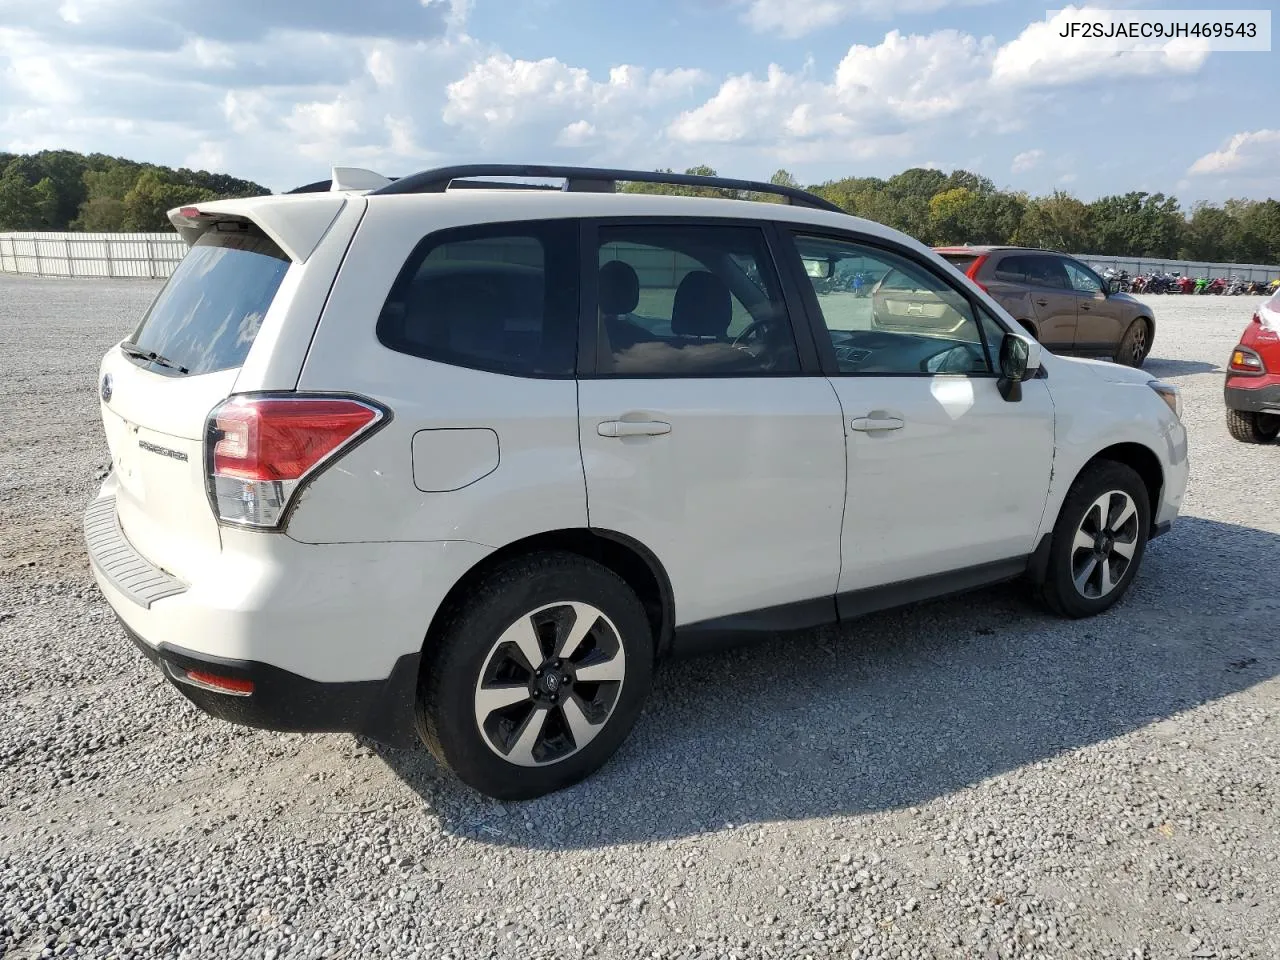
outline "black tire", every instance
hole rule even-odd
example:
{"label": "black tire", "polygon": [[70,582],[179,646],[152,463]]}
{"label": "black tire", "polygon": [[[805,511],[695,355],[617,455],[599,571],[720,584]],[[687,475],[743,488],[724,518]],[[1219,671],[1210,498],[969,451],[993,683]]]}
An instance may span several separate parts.
{"label": "black tire", "polygon": [[[1053,531],[1045,579],[1041,587],[1041,596],[1049,607],[1062,616],[1077,618],[1092,616],[1107,610],[1124,596],[1140,568],[1150,531],[1150,507],[1148,491],[1141,477],[1131,467],[1112,461],[1096,461],[1084,470],[1068,492]],[[1096,502],[1108,494],[1125,494],[1136,510],[1132,527],[1127,522],[1110,538],[1111,550],[1132,544],[1132,555],[1120,570],[1121,555],[1111,551],[1097,560],[1107,565],[1107,574],[1115,583],[1104,595],[1091,596],[1077,586],[1076,579],[1088,565],[1091,554],[1076,544],[1077,531],[1081,532]],[[1093,578],[1092,574],[1086,576],[1086,588]]]}
{"label": "black tire", "polygon": [[1029,321],[1023,320],[1018,320],[1018,322],[1024,330],[1027,333],[1037,342],[1039,342],[1038,334],[1034,324]]}
{"label": "black tire", "polygon": [[1117,363],[1137,368],[1141,368],[1151,350],[1151,324],[1144,318],[1138,318],[1132,322],[1122,338],[1113,359]]}
{"label": "black tire", "polygon": [[[651,683],[654,657],[652,630],[644,609],[634,591],[610,569],[573,553],[549,552],[512,559],[496,567],[448,611],[425,656],[417,703],[421,737],[437,760],[471,788],[501,801],[530,799],[575,784],[603,765],[628,735],[640,713]],[[598,700],[608,683],[581,683],[547,696],[563,696],[562,707],[529,696],[524,725],[540,705],[546,709],[545,729],[562,748],[575,751],[537,766],[520,765],[505,758],[489,741],[477,718],[481,674],[515,644],[496,645],[506,630],[531,614],[573,624],[574,610],[565,611],[560,602],[589,604],[603,615],[582,647],[589,650],[599,642],[621,651],[626,672],[608,704],[598,733],[579,748],[569,728],[567,709],[574,690],[590,690]],[[522,701],[488,716],[510,735],[524,728],[518,714],[526,708]],[[513,688],[524,682],[533,690],[538,682],[530,669],[529,676],[508,674],[501,682]],[[555,642],[538,630],[543,653]],[[564,677],[577,677],[566,658]],[[507,656],[507,663],[526,663],[528,658]],[[534,613],[550,606],[552,613]]]}
{"label": "black tire", "polygon": [[1226,419],[1228,431],[1233,438],[1241,442],[1257,444],[1273,442],[1280,433],[1280,416],[1228,409]]}

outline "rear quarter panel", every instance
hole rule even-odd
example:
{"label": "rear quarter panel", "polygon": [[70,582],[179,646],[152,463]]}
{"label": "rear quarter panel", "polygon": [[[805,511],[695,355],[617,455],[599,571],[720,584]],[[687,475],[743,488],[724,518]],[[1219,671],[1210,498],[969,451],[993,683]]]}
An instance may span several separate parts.
{"label": "rear quarter panel", "polygon": [[[379,342],[374,328],[395,278],[416,244],[427,234],[459,223],[446,212],[434,222],[420,204],[371,204],[340,270],[297,383],[300,390],[353,392],[380,402],[392,411],[391,422],[333,464],[304,491],[287,528],[289,536],[307,542],[427,541],[464,540],[496,547],[548,530],[587,527],[587,506],[577,422],[576,380],[524,378],[454,366],[392,351]],[[459,431],[497,434],[496,461],[490,444],[460,446],[442,432],[436,445],[427,431]],[[427,469],[433,455],[455,457],[472,448],[484,463],[454,464],[441,473]],[[431,472],[462,478],[460,488],[427,493],[417,485]],[[418,484],[414,475],[415,454],[418,461]]]}

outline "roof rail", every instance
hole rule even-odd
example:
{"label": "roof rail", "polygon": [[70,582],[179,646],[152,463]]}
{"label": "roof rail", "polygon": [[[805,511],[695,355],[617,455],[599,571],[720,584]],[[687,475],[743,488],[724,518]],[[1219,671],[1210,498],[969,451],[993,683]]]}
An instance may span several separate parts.
{"label": "roof rail", "polygon": [[[444,193],[452,183],[478,177],[565,179],[564,190],[572,192],[615,192],[617,182],[639,182],[725,189],[777,195],[785,198],[790,204],[843,213],[841,208],[818,196],[797,188],[755,181],[741,180],[711,176],[604,168],[502,164],[471,164],[432,169],[406,176],[378,189],[371,191],[371,195],[414,193]],[[457,186],[510,186],[506,184],[484,184],[471,181]]]}

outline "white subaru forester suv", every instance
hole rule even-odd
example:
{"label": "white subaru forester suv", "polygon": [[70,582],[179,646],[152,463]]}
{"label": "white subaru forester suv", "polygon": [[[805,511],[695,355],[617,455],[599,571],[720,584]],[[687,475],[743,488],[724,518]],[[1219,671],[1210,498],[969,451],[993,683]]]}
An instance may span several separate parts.
{"label": "white subaru forester suv", "polygon": [[[100,370],[101,410],[114,468],[85,516],[86,539],[98,584],[136,645],[201,709],[224,719],[283,731],[349,731],[401,748],[421,737],[439,760],[475,789],[499,798],[530,798],[580,780],[607,760],[635,724],[657,659],[711,643],[844,620],[876,610],[1023,575],[1057,612],[1075,618],[1108,610],[1134,582],[1148,539],[1170,528],[1183,496],[1189,464],[1178,391],[1133,368],[1048,355],[983,291],[920,243],[794,189],[743,181],[612,170],[491,165],[432,170],[394,181],[350,167],[292,194],[198,204],[169,214],[190,250],[128,340],[109,350]],[[614,192],[617,181],[660,181],[785,201],[781,203]],[[564,180],[552,191],[517,179]]]}

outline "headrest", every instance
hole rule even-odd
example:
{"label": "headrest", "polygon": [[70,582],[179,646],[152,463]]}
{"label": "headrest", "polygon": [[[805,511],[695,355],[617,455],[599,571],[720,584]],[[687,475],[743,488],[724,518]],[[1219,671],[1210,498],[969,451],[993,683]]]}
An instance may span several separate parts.
{"label": "headrest", "polygon": [[618,315],[630,313],[637,307],[639,298],[639,282],[637,272],[628,264],[619,260],[612,260],[600,267],[598,277],[598,296],[601,313],[608,315]]}
{"label": "headrest", "polygon": [[677,336],[713,337],[722,338],[726,336],[732,317],[731,293],[727,284],[719,277],[707,271],[693,271],[686,275],[677,288],[672,309],[671,330]]}

